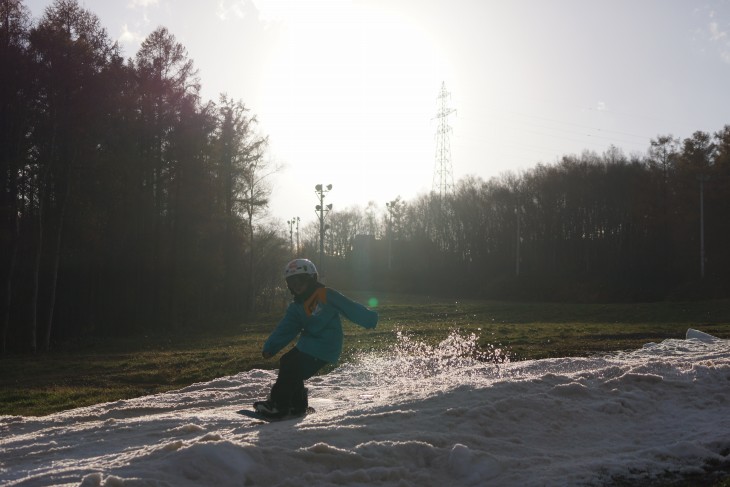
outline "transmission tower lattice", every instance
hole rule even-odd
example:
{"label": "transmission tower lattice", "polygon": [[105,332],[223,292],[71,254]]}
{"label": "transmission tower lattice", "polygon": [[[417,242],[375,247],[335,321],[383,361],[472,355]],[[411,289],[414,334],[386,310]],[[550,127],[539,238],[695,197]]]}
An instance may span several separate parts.
{"label": "transmission tower lattice", "polygon": [[448,116],[457,111],[453,108],[449,107],[450,94],[446,89],[445,82],[442,82],[441,89],[438,96],[438,108],[436,116],[437,121],[435,166],[433,180],[432,191],[441,198],[453,192],[454,187],[449,136],[451,132],[451,128],[448,122]]}

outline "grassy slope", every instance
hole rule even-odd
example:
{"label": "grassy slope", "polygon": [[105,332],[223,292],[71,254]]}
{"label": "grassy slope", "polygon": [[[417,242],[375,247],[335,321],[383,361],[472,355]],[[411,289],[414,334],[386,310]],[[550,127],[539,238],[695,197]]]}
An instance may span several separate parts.
{"label": "grassy slope", "polygon": [[[360,351],[388,349],[396,342],[396,331],[404,331],[414,338],[431,344],[439,342],[454,329],[479,333],[481,346],[493,345],[507,348],[514,360],[567,356],[582,356],[602,352],[637,348],[650,341],[684,337],[687,328],[693,327],[722,338],[730,338],[730,300],[683,303],[599,304],[513,303],[477,301],[446,301],[433,298],[406,296],[386,296],[381,298],[378,308],[381,318],[378,328],[372,332],[350,325],[345,325],[346,341],[343,361]],[[0,357],[0,414],[41,415],[80,406],[161,392],[254,368],[276,367],[277,362],[260,359],[261,345],[279,317],[274,315],[255,324],[242,325],[234,330],[212,334],[204,332],[173,337],[153,336],[118,339],[100,339],[71,344],[49,354]],[[365,302],[372,296],[352,292],[352,297]]]}

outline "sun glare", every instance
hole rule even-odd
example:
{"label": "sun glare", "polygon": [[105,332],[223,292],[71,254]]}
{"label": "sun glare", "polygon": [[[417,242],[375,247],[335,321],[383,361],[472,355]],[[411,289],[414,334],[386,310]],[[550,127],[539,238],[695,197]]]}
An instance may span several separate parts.
{"label": "sun glare", "polygon": [[270,58],[266,75],[264,103],[261,117],[276,148],[276,156],[299,178],[314,174],[325,174],[337,188],[340,198],[348,198],[346,205],[395,198],[405,178],[412,182],[422,182],[418,190],[428,190],[431,182],[434,148],[434,126],[432,119],[436,110],[436,99],[441,82],[448,73],[439,51],[426,34],[394,12],[358,7],[348,3],[334,5],[326,2],[327,9],[288,16],[283,23],[286,34]]}

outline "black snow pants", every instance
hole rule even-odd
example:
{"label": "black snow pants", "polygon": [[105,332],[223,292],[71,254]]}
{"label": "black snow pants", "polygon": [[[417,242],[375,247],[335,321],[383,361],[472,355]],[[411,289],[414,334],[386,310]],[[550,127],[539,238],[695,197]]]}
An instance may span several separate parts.
{"label": "black snow pants", "polygon": [[318,370],[325,366],[327,362],[300,351],[295,347],[281,357],[279,374],[275,383],[271,390],[271,399],[280,411],[286,411],[290,410],[295,413],[301,413],[307,410],[308,404],[307,392],[304,386],[304,381],[315,375]]}

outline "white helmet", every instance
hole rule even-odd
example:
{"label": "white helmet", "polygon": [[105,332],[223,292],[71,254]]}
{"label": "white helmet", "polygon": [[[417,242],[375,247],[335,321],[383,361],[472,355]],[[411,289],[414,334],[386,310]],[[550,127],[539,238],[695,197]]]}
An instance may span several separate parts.
{"label": "white helmet", "polygon": [[301,274],[307,274],[316,278],[317,274],[317,270],[314,264],[310,260],[306,259],[296,259],[289,262],[286,266],[284,270],[284,277],[285,279],[291,276]]}

